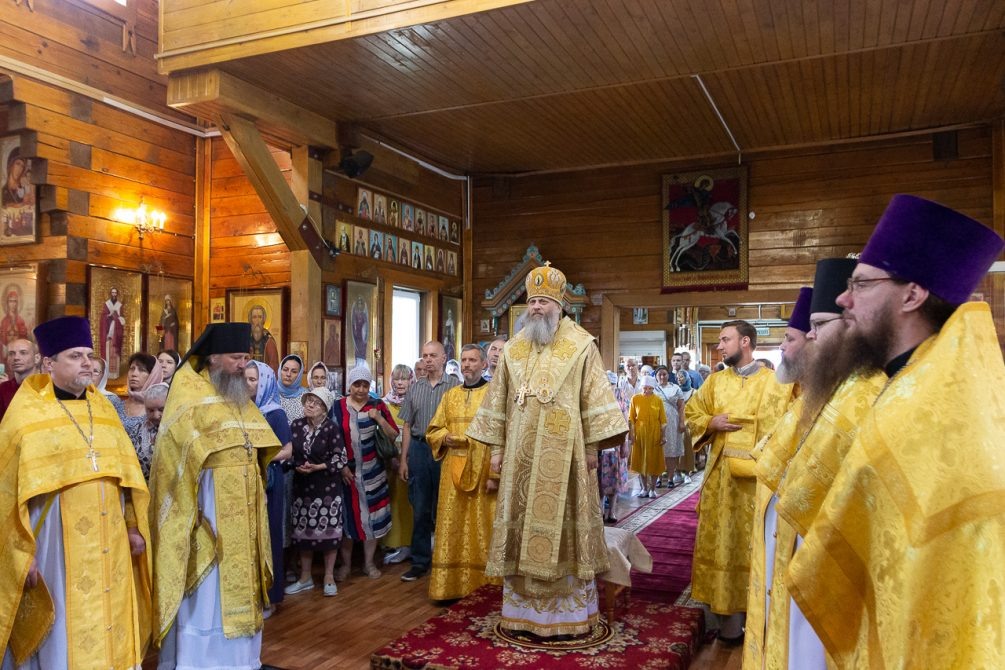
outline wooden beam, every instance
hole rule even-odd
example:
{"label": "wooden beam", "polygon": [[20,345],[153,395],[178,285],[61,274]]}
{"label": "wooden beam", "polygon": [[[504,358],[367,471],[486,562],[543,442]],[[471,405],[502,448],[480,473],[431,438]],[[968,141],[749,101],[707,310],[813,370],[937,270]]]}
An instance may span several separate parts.
{"label": "wooden beam", "polygon": [[223,113],[218,122],[224,140],[249,179],[276,225],[277,229],[290,251],[304,250],[308,248],[299,226],[308,217],[282,175],[269,150],[253,121],[228,113]]}
{"label": "wooden beam", "polygon": [[276,0],[270,2],[236,2],[194,3],[192,7],[179,7],[180,2],[164,1],[160,7],[160,43],[162,50],[156,56],[160,75],[232,60],[390,31],[411,26],[430,24],[461,16],[522,4],[534,0],[402,0],[387,2],[365,2],[339,3],[317,0],[291,2]]}
{"label": "wooden beam", "polygon": [[234,114],[254,119],[264,134],[290,146],[303,145],[316,145],[334,148],[338,146],[336,123],[283,98],[217,69],[206,71],[171,75],[168,82],[167,100],[168,106],[202,118],[216,118],[226,113]]}

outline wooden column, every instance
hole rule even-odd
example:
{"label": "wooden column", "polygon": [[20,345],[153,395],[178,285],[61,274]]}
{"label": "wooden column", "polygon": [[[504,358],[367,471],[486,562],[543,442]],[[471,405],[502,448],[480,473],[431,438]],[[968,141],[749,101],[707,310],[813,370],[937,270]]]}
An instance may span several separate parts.
{"label": "wooden column", "polygon": [[617,361],[619,349],[619,340],[620,322],[618,306],[605,294],[602,299],[601,310],[601,325],[600,346],[603,363],[607,369],[617,371]]}
{"label": "wooden column", "polygon": [[[302,341],[308,343],[308,354],[312,361],[322,359],[323,335],[322,331],[323,307],[322,270],[309,250],[291,250],[291,278],[290,341]],[[292,149],[292,192],[301,205],[306,206],[308,215],[314,221],[322,221],[320,203],[310,198],[310,192],[322,193],[322,166],[320,161],[310,157],[308,146],[297,146]],[[309,366],[312,362],[304,361]]]}
{"label": "wooden column", "polygon": [[196,140],[195,211],[195,225],[193,287],[193,325],[192,342],[199,336],[209,321],[209,308],[211,217],[210,198],[212,174],[212,140],[200,138]]}

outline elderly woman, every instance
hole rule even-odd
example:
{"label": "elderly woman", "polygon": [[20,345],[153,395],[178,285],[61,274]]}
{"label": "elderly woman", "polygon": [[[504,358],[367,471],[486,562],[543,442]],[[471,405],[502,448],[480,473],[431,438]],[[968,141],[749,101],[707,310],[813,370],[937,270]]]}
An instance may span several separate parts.
{"label": "elderly woman", "polygon": [[[279,403],[278,387],[275,375],[271,368],[264,363],[252,360],[245,367],[244,374],[249,394],[281,443],[282,448],[269,465],[267,471],[266,498],[272,554],[273,575],[284,575],[283,544],[283,525],[286,513],[285,480],[281,462],[292,457],[292,440],[289,421]],[[284,592],[282,580],[277,577],[268,592],[270,606],[264,613],[266,617],[271,616],[283,598]]]}
{"label": "elderly woman", "polygon": [[300,557],[300,578],[285,588],[285,592],[290,595],[314,589],[314,583],[311,571],[314,551],[322,551],[324,556],[323,592],[326,597],[338,594],[333,571],[343,530],[343,479],[352,476],[346,465],[346,455],[342,432],[328,417],[331,407],[335,404],[334,395],[323,386],[308,391],[301,396],[305,416],[292,423],[293,445],[293,459],[295,467],[292,515],[293,539]]}
{"label": "elderly woman", "polygon": [[[664,366],[659,366],[656,371],[657,386],[654,391],[662,400],[667,419],[663,435],[664,439],[663,452],[668,480],[667,484],[668,488],[672,488],[683,480],[683,475],[678,479],[680,459],[683,455],[683,435],[685,427],[683,394],[679,386],[671,380],[669,370]],[[659,486],[659,478],[656,485]]]}
{"label": "elderly woman", "polygon": [[147,389],[158,383],[162,383],[162,372],[155,357],[145,352],[138,352],[129,357],[127,371],[127,382],[128,396],[124,403],[125,411],[124,427],[128,430],[143,422],[146,414],[144,403],[144,395]]}
{"label": "elderly woman", "polygon": [[125,424],[125,408],[122,400],[115,394],[106,389],[108,378],[108,368],[105,360],[97,356],[92,356],[92,384],[113,404],[120,419]]}
{"label": "elderly woman", "polygon": [[312,365],[309,371],[308,380],[308,388],[312,389],[322,387],[329,388],[328,370],[326,364],[320,360]]}
{"label": "elderly woman", "polygon": [[174,374],[181,360],[178,352],[172,349],[168,349],[160,352],[157,356],[157,360],[162,372],[162,379],[163,383],[170,384]]}
{"label": "elderly woman", "polygon": [[143,422],[135,423],[126,431],[135,449],[145,479],[149,481],[154,446],[169,388],[166,383],[161,382],[150,387],[144,394],[145,418]]}
{"label": "elderly woman", "polygon": [[[402,562],[410,557],[410,544],[413,525],[412,509],[408,499],[408,486],[397,477],[391,476],[389,482],[391,501],[391,530],[382,540],[381,545],[390,552],[384,555],[384,564],[393,564]],[[396,425],[398,424],[401,405],[415,377],[411,368],[403,364],[398,364],[392,369],[390,389],[383,399],[389,410]],[[398,468],[397,458],[391,464],[392,472],[396,472]],[[400,448],[400,435],[398,440]]]}
{"label": "elderly woman", "polygon": [[369,393],[372,380],[370,370],[365,366],[357,366],[347,374],[347,396],[337,402],[334,413],[334,419],[342,434],[346,447],[348,467],[343,476],[346,503],[345,530],[341,548],[342,564],[336,576],[337,581],[344,580],[350,573],[353,542],[364,542],[364,573],[373,580],[382,575],[373,562],[377,541],[390,531],[391,523],[390,495],[385,465],[377,453],[375,432],[380,429],[392,442],[398,437],[398,428],[388,408],[382,400],[375,400]]}
{"label": "elderly woman", "polygon": [[655,482],[658,475],[663,471],[664,463],[662,447],[664,439],[664,430],[667,423],[667,418],[662,400],[653,393],[657,383],[653,377],[646,375],[640,382],[643,392],[632,397],[628,417],[629,433],[633,443],[630,465],[631,469],[640,474],[641,492],[638,497],[656,498]]}

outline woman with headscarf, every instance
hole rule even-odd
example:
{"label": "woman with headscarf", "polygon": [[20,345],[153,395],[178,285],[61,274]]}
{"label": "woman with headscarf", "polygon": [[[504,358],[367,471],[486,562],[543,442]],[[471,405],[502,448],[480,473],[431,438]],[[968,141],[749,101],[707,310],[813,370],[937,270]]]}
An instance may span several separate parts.
{"label": "woman with headscarf", "polygon": [[632,470],[639,473],[642,490],[638,497],[656,498],[655,479],[663,471],[664,463],[662,448],[664,429],[667,419],[662,400],[653,393],[658,382],[651,376],[645,376],[640,380],[643,392],[632,397],[628,417],[629,432],[633,443],[630,466]]}
{"label": "woman with headscarf", "polygon": [[351,475],[346,463],[346,454],[342,433],[329,418],[330,409],[335,404],[334,395],[324,386],[310,389],[300,397],[304,406],[304,417],[294,421],[292,427],[295,471],[293,504],[291,511],[293,522],[293,539],[299,553],[300,573],[298,580],[286,587],[286,593],[291,595],[313,589],[312,564],[315,550],[324,554],[323,592],[326,597],[338,594],[333,572],[343,534],[343,479]]}
{"label": "woman with headscarf", "polygon": [[[391,530],[382,540],[381,545],[390,552],[384,554],[384,564],[393,564],[402,562],[410,557],[410,545],[413,526],[412,508],[408,500],[408,485],[397,477],[391,476],[389,480],[391,503]],[[399,363],[393,368],[388,392],[383,399],[389,410],[396,425],[400,424],[399,415],[401,405],[415,377],[411,367]],[[399,459],[393,459],[390,465],[392,473],[397,472]],[[396,442],[400,448],[400,434]]]}
{"label": "woman with headscarf", "polygon": [[336,581],[343,581],[350,573],[353,542],[364,542],[364,573],[373,580],[382,575],[373,562],[377,541],[389,532],[391,525],[390,495],[386,468],[376,449],[376,431],[380,430],[392,441],[398,437],[399,430],[388,408],[382,400],[374,400],[369,393],[372,378],[369,368],[362,364],[348,372],[346,388],[348,395],[337,402],[334,408],[334,420],[341,431],[346,448],[348,468],[343,478],[345,494],[345,526],[341,549],[342,564],[336,575]]}
{"label": "woman with headscarf", "polygon": [[[680,467],[684,475],[683,483],[687,484],[691,482],[690,475],[696,473],[696,460],[697,456],[692,447],[692,441],[690,432],[685,421],[684,430],[682,434],[683,454],[680,463]],[[685,404],[693,395],[695,391],[691,383],[690,377],[685,370],[682,369],[676,373],[676,381],[681,390],[682,398]]]}
{"label": "woman with headscarf", "polygon": [[115,394],[106,389],[109,373],[106,361],[95,355],[92,359],[92,383],[113,405],[121,421],[125,424],[125,408],[122,400]]}
{"label": "woman with headscarf", "polygon": [[245,366],[244,375],[250,396],[272,429],[282,446],[281,450],[268,466],[266,487],[267,507],[272,555],[274,581],[268,592],[270,606],[263,615],[271,616],[278,604],[283,600],[284,586],[280,576],[285,574],[283,556],[283,525],[285,517],[285,483],[282,462],[292,457],[292,439],[289,422],[279,403],[279,394],[275,374],[269,366],[259,361],[252,360]]}
{"label": "woman with headscarf", "polygon": [[155,357],[145,352],[138,352],[129,357],[127,371],[127,382],[128,396],[124,403],[125,411],[125,418],[123,422],[127,432],[131,429],[135,430],[136,425],[142,424],[146,416],[146,409],[144,403],[144,392],[154,385],[162,382],[162,371]]}
{"label": "woman with headscarf", "polygon": [[303,407],[301,401],[301,397],[306,390],[302,384],[304,373],[304,361],[297,354],[290,354],[283,358],[280,363],[278,379],[277,378],[280,404],[286,414],[291,425],[294,420],[303,417]]}

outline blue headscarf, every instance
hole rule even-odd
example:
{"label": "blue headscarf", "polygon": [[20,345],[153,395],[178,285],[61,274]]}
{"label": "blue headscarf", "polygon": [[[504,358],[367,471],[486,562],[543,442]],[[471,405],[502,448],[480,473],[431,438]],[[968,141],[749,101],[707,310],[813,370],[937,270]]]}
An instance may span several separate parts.
{"label": "blue headscarf", "polygon": [[259,374],[259,380],[255,403],[263,415],[267,415],[269,412],[282,409],[279,403],[279,389],[275,374],[271,368],[263,362],[253,360],[248,363],[257,366]]}
{"label": "blue headscarf", "polygon": [[675,376],[676,383],[680,386],[681,390],[685,393],[692,390],[692,386],[689,375],[686,370],[681,369]]}
{"label": "blue headscarf", "polygon": [[281,380],[277,380],[278,388],[278,392],[283,398],[296,399],[300,397],[305,391],[304,387],[301,385],[304,372],[304,362],[299,355],[291,354],[283,358],[280,364],[280,371],[287,360],[294,359],[300,364],[300,370],[296,378],[290,386],[285,386]]}

